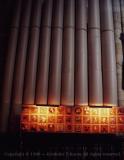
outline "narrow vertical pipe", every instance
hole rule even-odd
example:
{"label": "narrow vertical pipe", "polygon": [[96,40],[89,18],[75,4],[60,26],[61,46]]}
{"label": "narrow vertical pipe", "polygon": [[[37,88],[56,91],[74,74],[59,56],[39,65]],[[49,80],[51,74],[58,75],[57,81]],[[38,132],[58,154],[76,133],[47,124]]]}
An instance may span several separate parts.
{"label": "narrow vertical pipe", "polygon": [[[122,32],[121,36],[122,46],[123,53],[122,64],[122,80],[121,78],[122,84],[122,88],[124,92],[124,0],[120,0],[120,4],[121,14],[121,22]],[[123,104],[121,105],[124,105],[124,101],[120,102]]]}
{"label": "narrow vertical pipe", "polygon": [[8,42],[8,46],[7,50],[6,59],[4,75],[3,82],[2,99],[2,104],[0,114],[0,132],[6,132],[8,129],[8,124],[10,109],[12,85],[13,77],[14,68],[16,52],[18,37],[18,32],[20,19],[21,9],[21,0],[19,0],[16,5],[14,14],[12,22],[10,28],[10,33]]}
{"label": "narrow vertical pipe", "polygon": [[88,39],[88,65],[89,89],[89,105],[92,106],[102,106],[103,104],[103,97],[102,80],[102,73],[101,56],[101,45],[100,28],[100,13],[99,4],[99,0],[89,0],[88,3]]}
{"label": "narrow vertical pipe", "polygon": [[38,66],[37,74],[36,89],[35,103],[38,105],[47,105],[47,101],[48,87],[48,81],[49,69],[49,65],[50,47],[51,32],[51,28],[52,10],[52,0],[48,0],[44,1],[42,16],[41,29],[40,40],[39,49]]}
{"label": "narrow vertical pipe", "polygon": [[115,106],[118,104],[117,101],[117,83],[116,66],[115,48],[115,46],[113,24],[112,4],[112,1],[110,0],[103,0],[105,1],[100,0],[101,16],[101,28],[102,34],[101,32],[102,38],[102,57],[103,75],[103,95],[104,101],[103,99],[104,105],[105,106]]}
{"label": "narrow vertical pipe", "polygon": [[116,56],[116,60],[117,74],[118,90],[118,105],[120,106],[124,106],[124,90],[122,88],[122,71],[123,55],[122,45],[121,41],[120,36],[122,32],[121,21],[121,16],[120,1],[118,0],[113,0],[112,3],[113,1],[112,5],[113,3],[113,12],[114,28],[115,42]]}
{"label": "narrow vertical pipe", "polygon": [[12,103],[15,104],[22,104],[23,88],[24,75],[25,69],[26,58],[27,50],[28,39],[29,25],[30,21],[31,5],[31,0],[28,0],[25,5],[24,11],[23,9],[23,14],[21,18],[20,31],[18,43],[17,53],[15,67],[14,77],[13,86],[13,98]]}
{"label": "narrow vertical pipe", "polygon": [[36,79],[37,65],[38,52],[39,44],[39,40],[40,24],[41,18],[42,2],[41,0],[36,0],[38,1],[33,2],[33,7],[32,14],[31,27],[30,31],[28,51],[26,67],[25,75],[24,90],[23,100],[23,104],[34,104],[35,96],[35,83]]}
{"label": "narrow vertical pipe", "polygon": [[75,105],[88,105],[88,81],[87,58],[87,7],[86,0],[77,0],[76,3],[76,41],[75,45],[76,43],[75,49],[76,47],[75,58]]}
{"label": "narrow vertical pipe", "polygon": [[48,99],[48,104],[51,105],[60,105],[60,101],[61,87],[61,72],[62,54],[62,40],[63,22],[63,7],[64,1],[62,0],[55,0],[53,6],[53,14],[52,23],[51,40],[51,49],[50,58],[49,75],[49,82]]}
{"label": "narrow vertical pipe", "polygon": [[70,1],[65,1],[64,8],[64,23],[63,40],[63,47],[62,64],[62,71],[61,92],[61,104],[64,105],[74,105],[74,50],[75,50],[74,36],[75,18],[75,1],[73,0],[68,0]]}
{"label": "narrow vertical pipe", "polygon": [[12,112],[13,114],[17,114],[19,115],[21,111],[22,103],[23,91],[24,75],[25,71],[26,57],[27,53],[28,37],[29,31],[30,17],[32,4],[31,0],[29,0],[25,1],[27,2],[23,1],[23,8],[21,17],[20,28],[19,37],[18,39],[17,52],[15,66],[13,81],[12,101]]}

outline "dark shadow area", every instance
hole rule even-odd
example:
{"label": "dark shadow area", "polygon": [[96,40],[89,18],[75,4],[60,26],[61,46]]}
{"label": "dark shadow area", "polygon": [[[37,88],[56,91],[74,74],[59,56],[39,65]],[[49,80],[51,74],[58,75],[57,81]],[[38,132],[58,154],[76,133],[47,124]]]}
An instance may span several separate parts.
{"label": "dark shadow area", "polygon": [[4,68],[6,56],[6,51],[8,44],[8,39],[10,31],[10,24],[12,17],[14,9],[15,1],[17,0],[0,0],[0,103],[1,101],[2,89],[2,85],[4,72]]}
{"label": "dark shadow area", "polygon": [[51,133],[47,134],[41,133],[20,133],[18,134],[0,135],[0,142],[1,140],[0,147],[2,148],[0,151],[1,156],[6,157],[12,156],[15,154],[15,159],[27,159],[25,158],[32,159],[43,159],[47,160],[52,159],[62,160],[67,159],[75,160],[80,159],[88,160],[90,159],[95,160],[99,159],[100,160],[123,160],[122,156],[123,152],[123,138],[115,135],[110,135],[102,134],[104,135],[90,134],[71,134]]}

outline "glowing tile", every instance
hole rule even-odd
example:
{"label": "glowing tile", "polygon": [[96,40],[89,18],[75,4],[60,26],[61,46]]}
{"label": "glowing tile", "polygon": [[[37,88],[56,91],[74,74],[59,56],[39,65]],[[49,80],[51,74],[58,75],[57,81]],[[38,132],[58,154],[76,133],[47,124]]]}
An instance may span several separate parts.
{"label": "glowing tile", "polygon": [[72,116],[66,116],[65,119],[66,123],[72,123]]}
{"label": "glowing tile", "polygon": [[30,122],[37,122],[38,120],[38,115],[31,115],[30,118]]}
{"label": "glowing tile", "polygon": [[48,124],[48,131],[53,132],[55,131],[55,124]]}
{"label": "glowing tile", "polygon": [[49,107],[49,114],[55,114],[56,112],[56,108],[54,107]]}
{"label": "glowing tile", "polygon": [[73,129],[72,125],[68,124],[66,124],[65,127],[65,131],[68,132],[72,132],[73,130]]}
{"label": "glowing tile", "polygon": [[64,125],[62,124],[57,124],[56,127],[56,131],[59,132],[63,132],[64,130]]}
{"label": "glowing tile", "polygon": [[88,107],[84,107],[83,110],[83,114],[86,115],[90,115],[90,108]]}
{"label": "glowing tile", "polygon": [[101,133],[108,133],[108,125],[101,125]]}
{"label": "glowing tile", "polygon": [[101,116],[105,117],[109,115],[109,108],[101,108],[100,111],[100,116],[103,117]]}
{"label": "glowing tile", "polygon": [[109,115],[112,116],[113,115],[114,117],[117,113],[117,108],[115,107],[113,107],[109,109]]}
{"label": "glowing tile", "polygon": [[110,124],[116,124],[116,117],[109,117],[109,120]]}
{"label": "glowing tile", "polygon": [[108,124],[108,117],[101,117],[101,123],[104,124]]}
{"label": "glowing tile", "polygon": [[44,132],[48,131],[47,126],[47,124],[39,124],[38,127],[38,131],[40,132]]}
{"label": "glowing tile", "polygon": [[30,114],[38,114],[38,107],[30,107],[29,110]]}
{"label": "glowing tile", "polygon": [[83,119],[83,124],[90,124],[91,120],[90,116],[84,116]]}
{"label": "glowing tile", "polygon": [[110,133],[116,133],[117,130],[116,125],[110,125],[109,129],[110,131]]}
{"label": "glowing tile", "polygon": [[64,116],[57,116],[57,123],[64,123]]}
{"label": "glowing tile", "polygon": [[21,121],[24,122],[29,122],[29,115],[22,115],[21,117]]}
{"label": "glowing tile", "polygon": [[40,109],[40,114],[47,114],[48,110],[48,107],[39,107]]}
{"label": "glowing tile", "polygon": [[118,125],[118,133],[124,133],[124,125]]}
{"label": "glowing tile", "polygon": [[74,131],[77,132],[81,132],[82,130],[82,126],[80,125],[75,125],[74,127]]}
{"label": "glowing tile", "polygon": [[92,132],[95,133],[99,133],[99,125],[92,125]]}
{"label": "glowing tile", "polygon": [[118,119],[118,123],[120,124],[124,124],[124,116],[119,116]]}
{"label": "glowing tile", "polygon": [[91,114],[94,115],[99,115],[99,108],[91,108]]}
{"label": "glowing tile", "polygon": [[75,123],[80,123],[81,125],[82,121],[82,117],[80,116],[75,116]]}
{"label": "glowing tile", "polygon": [[46,115],[39,115],[38,120],[39,123],[47,123],[48,121],[47,122],[48,119]]}
{"label": "glowing tile", "polygon": [[64,107],[57,107],[57,114],[64,114]]}
{"label": "glowing tile", "polygon": [[29,107],[26,107],[22,108],[22,115],[25,114],[29,114]]}
{"label": "glowing tile", "polygon": [[68,115],[72,114],[72,107],[67,107],[65,108],[66,110],[66,114],[70,114]]}
{"label": "glowing tile", "polygon": [[30,125],[30,131],[38,131],[37,128],[37,124],[35,123],[33,124],[32,122]]}
{"label": "glowing tile", "polygon": [[56,119],[55,120],[55,116],[49,116],[48,119],[48,123],[55,123]]}
{"label": "glowing tile", "polygon": [[99,124],[99,117],[97,116],[91,116],[91,120],[92,124]]}
{"label": "glowing tile", "polygon": [[119,107],[118,110],[118,115],[124,115],[124,106],[123,108]]}
{"label": "glowing tile", "polygon": [[82,111],[81,107],[75,107],[74,112],[75,110],[75,114],[81,114],[82,112]]}
{"label": "glowing tile", "polygon": [[83,132],[86,133],[91,133],[91,126],[89,125],[83,125]]}

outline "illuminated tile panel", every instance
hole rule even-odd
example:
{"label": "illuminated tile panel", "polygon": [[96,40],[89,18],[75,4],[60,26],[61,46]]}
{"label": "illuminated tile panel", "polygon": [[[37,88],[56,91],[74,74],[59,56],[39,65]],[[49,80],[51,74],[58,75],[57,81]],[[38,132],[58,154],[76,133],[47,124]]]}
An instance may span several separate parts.
{"label": "illuminated tile panel", "polygon": [[35,106],[24,106],[23,109],[21,116],[21,129],[22,131],[33,132],[31,131],[38,132],[59,132],[68,133],[66,132],[74,133],[78,132],[79,133],[124,133],[124,108],[119,107],[105,108],[99,108],[79,107],[68,107],[63,106],[55,107],[37,106],[33,105]]}

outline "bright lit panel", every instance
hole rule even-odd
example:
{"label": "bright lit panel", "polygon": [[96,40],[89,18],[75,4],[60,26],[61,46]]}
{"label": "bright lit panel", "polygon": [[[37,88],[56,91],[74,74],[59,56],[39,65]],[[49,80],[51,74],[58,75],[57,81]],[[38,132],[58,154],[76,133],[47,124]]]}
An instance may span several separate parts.
{"label": "bright lit panel", "polygon": [[61,106],[57,107],[37,106],[34,105],[30,106],[23,106],[23,110],[21,116],[21,129],[22,131],[33,132],[50,132],[77,133],[75,132],[82,133],[115,133],[113,134],[120,133],[124,133],[124,108],[119,107],[105,108],[100,108],[80,107],[73,107]]}

